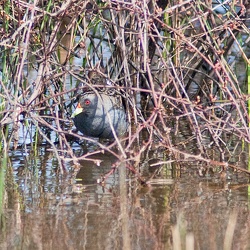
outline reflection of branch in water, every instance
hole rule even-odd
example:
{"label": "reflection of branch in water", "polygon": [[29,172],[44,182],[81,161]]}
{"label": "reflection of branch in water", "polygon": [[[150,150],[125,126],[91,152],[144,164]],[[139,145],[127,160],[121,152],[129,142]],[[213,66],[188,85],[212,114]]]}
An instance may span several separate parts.
{"label": "reflection of branch in water", "polygon": [[231,249],[232,247],[232,246],[234,235],[235,230],[237,222],[238,214],[238,208],[236,207],[230,214],[228,221],[228,223],[225,235],[224,241],[224,245],[223,249]]}
{"label": "reflection of branch in water", "polygon": [[120,217],[122,225],[122,231],[123,249],[126,250],[130,250],[131,248],[130,236],[129,223],[130,220],[129,219],[128,208],[127,193],[126,174],[126,165],[124,161],[120,166],[119,169],[119,180],[120,200]]}
{"label": "reflection of branch in water", "polygon": [[[120,169],[122,169],[123,163],[124,162],[118,161],[117,162],[113,164],[113,166],[109,172],[103,176],[102,176],[101,180],[98,181],[98,183],[104,184],[106,179],[118,169],[119,166],[119,172],[120,174]],[[147,183],[136,170],[133,166],[127,163],[126,162],[125,167],[133,173],[138,179],[142,185],[147,185]]]}

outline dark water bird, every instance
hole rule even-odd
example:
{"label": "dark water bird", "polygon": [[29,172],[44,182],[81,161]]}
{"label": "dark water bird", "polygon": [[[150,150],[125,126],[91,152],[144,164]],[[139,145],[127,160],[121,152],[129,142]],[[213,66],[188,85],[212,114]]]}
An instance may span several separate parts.
{"label": "dark water bird", "polygon": [[122,101],[122,97],[114,91],[109,91],[112,89],[107,89],[103,91],[93,90],[84,92],[79,99],[77,107],[72,116],[76,128],[86,136],[102,138],[106,139],[110,139],[114,138],[115,133],[118,137],[124,135],[127,129],[127,119],[125,109]]}

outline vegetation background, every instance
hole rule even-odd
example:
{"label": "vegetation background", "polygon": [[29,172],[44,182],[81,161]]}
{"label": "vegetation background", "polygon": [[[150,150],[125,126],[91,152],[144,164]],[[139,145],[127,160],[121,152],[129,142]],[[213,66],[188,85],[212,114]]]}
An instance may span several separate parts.
{"label": "vegetation background", "polygon": [[[110,0],[106,1],[94,0],[0,0],[0,230],[0,249],[185,249],[250,249],[249,176],[249,145],[250,140],[249,119],[250,78],[249,57],[250,2],[245,0],[185,0],[129,0]],[[130,125],[127,136],[109,142],[86,137],[75,131],[71,115],[85,86],[98,87],[95,81],[99,76],[105,78],[123,95]]]}

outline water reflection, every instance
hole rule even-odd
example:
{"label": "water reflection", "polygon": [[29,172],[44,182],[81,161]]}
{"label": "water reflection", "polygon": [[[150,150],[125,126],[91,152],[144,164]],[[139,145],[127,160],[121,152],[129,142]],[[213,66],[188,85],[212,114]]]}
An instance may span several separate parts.
{"label": "water reflection", "polygon": [[[141,153],[141,157],[138,162],[132,161],[117,163],[117,158],[113,155],[106,152],[92,155],[97,161],[81,161],[79,171],[74,170],[74,165],[70,162],[65,163],[67,174],[60,171],[58,160],[48,146],[40,146],[35,153],[30,144],[24,145],[24,137],[20,136],[22,145],[15,150],[10,152],[5,164],[1,165],[1,178],[1,183],[6,182],[6,186],[1,188],[1,203],[0,249],[156,249],[223,249],[238,249],[250,247],[249,239],[250,235],[249,215],[248,180],[246,175],[229,170],[222,172],[221,168],[190,161],[176,162],[168,153],[165,148],[159,148],[156,143]],[[237,141],[232,140],[230,145],[234,150],[234,155],[225,152],[225,159],[246,169],[248,151]],[[178,127],[180,132],[171,142],[176,144],[186,138],[188,142],[185,146],[191,151],[196,152],[191,139],[192,133],[181,122]],[[73,143],[72,148],[76,154],[96,151],[96,146],[89,143],[81,144]],[[135,168],[140,176],[150,185],[142,185],[135,174],[128,169],[128,165]],[[207,152],[216,158],[221,154],[211,147]],[[116,165],[116,170],[107,176]]]}
{"label": "water reflection", "polygon": [[[181,249],[185,249],[185,245],[195,249],[219,249],[232,243],[233,249],[240,249],[243,245],[247,250],[250,246],[248,239],[250,235],[247,184],[240,184],[240,180],[244,180],[244,176],[239,175],[233,183],[226,179],[203,177],[196,176],[191,169],[192,165],[181,166],[183,170],[170,181],[171,172],[167,171],[171,166],[163,166],[166,170],[164,175],[164,169],[154,176],[155,181],[148,186],[142,186],[126,167],[126,163],[120,164],[115,172],[108,176],[102,186],[97,181],[109,172],[117,159],[111,155],[101,154],[95,156],[102,160],[99,166],[89,161],[82,161],[80,171],[75,175],[74,170],[65,175],[58,174],[56,170],[58,166],[52,155],[45,150],[40,150],[39,158],[25,157],[21,160],[21,151],[9,157],[5,178],[12,181],[8,181],[4,195],[4,202],[1,219],[0,249],[152,249]],[[143,177],[147,179],[153,172],[147,166],[148,158],[144,163]],[[156,182],[157,178],[169,180],[164,182]],[[71,167],[69,163],[67,167],[70,172]],[[148,155],[153,155],[151,151]]]}

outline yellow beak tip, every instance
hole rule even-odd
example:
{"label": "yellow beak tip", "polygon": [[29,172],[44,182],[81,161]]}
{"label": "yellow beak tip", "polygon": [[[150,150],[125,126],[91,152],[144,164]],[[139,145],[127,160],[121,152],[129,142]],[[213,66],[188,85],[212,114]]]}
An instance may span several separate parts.
{"label": "yellow beak tip", "polygon": [[74,117],[83,112],[83,109],[77,106],[77,107],[71,116],[71,118],[76,118]]}

